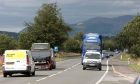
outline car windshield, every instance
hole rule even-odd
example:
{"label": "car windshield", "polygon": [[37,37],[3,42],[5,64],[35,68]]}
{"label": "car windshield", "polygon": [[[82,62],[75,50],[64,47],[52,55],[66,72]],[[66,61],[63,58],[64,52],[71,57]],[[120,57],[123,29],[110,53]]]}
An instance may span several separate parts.
{"label": "car windshield", "polygon": [[100,59],[100,54],[87,53],[85,57],[87,59]]}

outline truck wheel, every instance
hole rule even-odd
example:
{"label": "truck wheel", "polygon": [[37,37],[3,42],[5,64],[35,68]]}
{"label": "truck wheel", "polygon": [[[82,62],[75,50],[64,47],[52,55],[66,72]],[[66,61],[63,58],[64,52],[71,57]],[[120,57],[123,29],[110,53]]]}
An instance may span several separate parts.
{"label": "truck wheel", "polygon": [[49,68],[49,70],[52,70],[52,64]]}
{"label": "truck wheel", "polygon": [[7,77],[7,74],[5,73],[3,73],[3,77]]}
{"label": "truck wheel", "polygon": [[53,64],[52,69],[56,69],[56,65],[54,65]]}

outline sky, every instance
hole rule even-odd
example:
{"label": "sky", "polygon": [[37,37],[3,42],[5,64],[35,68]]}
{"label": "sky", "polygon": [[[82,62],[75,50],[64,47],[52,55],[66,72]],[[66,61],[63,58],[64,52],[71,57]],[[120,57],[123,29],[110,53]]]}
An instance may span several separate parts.
{"label": "sky", "polygon": [[32,22],[34,18],[42,4],[46,3],[50,3],[57,2],[58,7],[62,10],[59,12],[61,12],[66,23],[71,24],[72,24],[87,20],[91,18],[98,17],[115,17],[123,15],[137,15],[140,11],[140,0],[0,0],[0,31],[7,31],[14,32],[18,32],[25,28],[25,22]]}

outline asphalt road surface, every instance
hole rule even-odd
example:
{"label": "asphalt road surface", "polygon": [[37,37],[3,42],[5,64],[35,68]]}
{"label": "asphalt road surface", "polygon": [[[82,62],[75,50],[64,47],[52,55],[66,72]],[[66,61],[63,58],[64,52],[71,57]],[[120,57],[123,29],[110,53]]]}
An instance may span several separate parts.
{"label": "asphalt road surface", "polygon": [[[112,68],[109,63],[109,61],[108,59],[104,59],[102,62],[103,66],[102,67],[102,71],[100,71],[97,69],[92,69],[82,70],[82,65],[80,64],[81,60],[79,56],[79,58],[72,59],[61,61],[57,63],[57,68],[54,70],[48,71],[50,70],[40,70],[36,71],[36,75],[35,76],[27,77],[24,75],[20,74],[16,74],[11,77],[3,78],[4,77],[0,76],[0,84],[132,84],[126,80],[121,78],[122,77],[118,78],[115,77],[115,73],[112,72]],[[116,80],[114,81],[112,83],[112,80]],[[111,57],[110,59],[112,59]]]}

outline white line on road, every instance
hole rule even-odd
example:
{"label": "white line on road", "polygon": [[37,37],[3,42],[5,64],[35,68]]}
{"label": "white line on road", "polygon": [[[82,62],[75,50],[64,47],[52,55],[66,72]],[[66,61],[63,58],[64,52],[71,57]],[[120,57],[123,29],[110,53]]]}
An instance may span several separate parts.
{"label": "white line on road", "polygon": [[132,77],[124,75],[124,74],[117,71],[116,70],[112,64],[112,66],[113,72],[120,75],[121,76],[125,78],[123,79],[129,80],[127,81],[133,82],[135,79]]}
{"label": "white line on road", "polygon": [[104,78],[107,74],[109,69],[108,63],[108,59],[107,62],[107,68],[105,73],[104,74],[95,84],[99,84]]}
{"label": "white line on road", "polygon": [[36,80],[36,82],[38,82],[46,79],[46,78],[55,76],[62,73],[67,71],[79,65],[81,63],[78,63],[74,65],[69,68],[66,69],[62,71],[60,71],[55,74],[53,74],[49,76],[47,76],[43,78]]}

